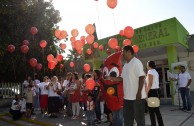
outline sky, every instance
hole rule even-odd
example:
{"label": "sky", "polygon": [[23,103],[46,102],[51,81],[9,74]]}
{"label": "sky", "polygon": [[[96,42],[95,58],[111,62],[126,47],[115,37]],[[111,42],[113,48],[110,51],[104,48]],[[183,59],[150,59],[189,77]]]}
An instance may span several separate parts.
{"label": "sky", "polygon": [[[59,30],[66,30],[71,37],[71,30],[76,28],[79,32],[78,40],[82,35],[87,35],[85,31],[85,27],[87,24],[91,24],[95,23],[97,32],[98,39],[105,38],[119,33],[119,31],[124,29],[126,26],[130,26],[134,28],[138,28],[144,26],[174,17],[176,17],[179,21],[187,30],[190,34],[194,34],[194,0],[118,0],[117,6],[113,9],[109,8],[106,3],[107,0],[53,0],[53,2],[55,9],[60,11],[60,16],[62,17],[62,21],[58,25],[60,26]],[[70,42],[67,42],[68,48],[70,47]]]}

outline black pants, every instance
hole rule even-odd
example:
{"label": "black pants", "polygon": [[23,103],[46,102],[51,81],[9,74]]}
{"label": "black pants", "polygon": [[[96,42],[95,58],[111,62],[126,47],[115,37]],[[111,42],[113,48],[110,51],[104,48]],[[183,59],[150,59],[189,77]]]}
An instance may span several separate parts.
{"label": "black pants", "polygon": [[101,120],[101,112],[100,105],[100,101],[96,101],[95,105],[95,109],[96,117],[98,120]]}
{"label": "black pants", "polygon": [[[158,124],[160,126],[164,126],[162,117],[160,111],[159,107],[148,107],[149,109],[149,113],[151,122],[151,126],[156,126],[156,121],[155,116],[157,118]],[[149,94],[148,92],[148,97],[158,97],[159,99],[159,89],[150,89]]]}
{"label": "black pants", "polygon": [[20,111],[21,110],[14,110],[10,109],[10,111],[9,111],[12,116],[13,120],[17,120],[21,118],[22,114]]}
{"label": "black pants", "polygon": [[55,96],[57,97],[48,97],[48,113],[57,113],[59,109],[59,105],[60,101],[59,103],[59,97]]}

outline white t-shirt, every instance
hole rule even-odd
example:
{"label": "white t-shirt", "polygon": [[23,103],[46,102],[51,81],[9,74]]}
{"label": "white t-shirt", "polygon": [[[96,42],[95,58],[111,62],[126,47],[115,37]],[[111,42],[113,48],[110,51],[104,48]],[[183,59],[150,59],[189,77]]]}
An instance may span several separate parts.
{"label": "white t-shirt", "polygon": [[38,84],[38,88],[39,87],[41,91],[41,95],[48,95],[48,90],[46,88],[48,84],[49,83],[43,82],[42,82]]}
{"label": "white t-shirt", "polygon": [[67,90],[69,89],[69,80],[64,80],[63,84],[63,88],[64,86],[66,91]]}
{"label": "white t-shirt", "polygon": [[77,84],[74,82],[72,82],[70,86],[70,89],[74,89],[73,90],[77,89]]}
{"label": "white t-shirt", "polygon": [[[140,60],[134,57],[133,57],[129,63],[126,63],[124,64],[121,76],[123,79],[124,96],[124,99],[129,100],[136,100],[136,95],[138,91],[139,83],[139,77],[141,76],[145,76],[145,73],[143,69],[143,65]],[[146,95],[145,86],[143,86],[142,93],[142,99],[146,98]]]}
{"label": "white t-shirt", "polygon": [[61,85],[58,81],[57,83],[53,84],[53,86],[49,86],[48,95],[48,97],[53,97],[58,96],[59,98],[59,95],[55,92],[54,91],[54,90],[59,89],[61,89]]}
{"label": "white t-shirt", "polygon": [[[33,80],[37,83],[35,84],[39,84],[41,82],[37,79]],[[37,86],[35,91],[37,92],[35,93],[39,93],[39,88]]]}
{"label": "white t-shirt", "polygon": [[178,80],[179,87],[186,87],[188,83],[189,79],[191,79],[191,77],[189,73],[187,72],[183,72],[185,73],[181,73],[177,76]]}
{"label": "white t-shirt", "polygon": [[159,77],[158,73],[155,69],[152,69],[148,70],[148,72],[146,78],[146,84],[148,84],[149,80],[148,74],[150,74],[154,77],[153,78],[151,89],[158,89],[159,87]]}
{"label": "white t-shirt", "polygon": [[15,98],[12,102],[11,109],[14,110],[20,110],[21,108],[22,103],[21,100],[20,100],[18,104],[14,105],[16,102]]}

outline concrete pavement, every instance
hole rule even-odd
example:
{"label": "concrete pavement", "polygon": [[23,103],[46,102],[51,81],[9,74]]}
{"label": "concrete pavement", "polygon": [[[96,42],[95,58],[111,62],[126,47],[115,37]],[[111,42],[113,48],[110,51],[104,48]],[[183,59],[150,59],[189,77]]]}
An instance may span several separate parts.
{"label": "concrete pavement", "polygon": [[[160,108],[164,122],[164,125],[167,126],[193,126],[194,124],[194,110],[192,110],[189,112],[185,112],[181,110],[177,110],[178,107],[169,105],[162,105]],[[58,118],[53,118],[45,117],[43,118],[40,113],[40,111],[36,111],[35,110],[36,114],[32,119],[33,120],[36,122],[44,122],[40,124],[43,125],[46,123],[55,126],[82,126],[86,125],[86,121],[84,116],[80,116],[80,119],[76,120],[73,120],[69,117],[64,116],[64,114],[62,113],[59,114]],[[145,116],[146,122],[146,126],[150,126],[150,123],[149,114],[146,114]],[[7,108],[0,108],[0,114],[2,114],[8,112],[9,109]],[[8,126],[9,123],[7,122],[3,122],[1,119],[0,124],[0,125],[4,125],[5,124]],[[106,123],[102,123],[104,124],[100,124],[99,126],[107,126],[110,124]],[[24,125],[31,125],[33,124],[27,123]],[[83,115],[83,113],[81,110],[81,115]],[[12,125],[14,124],[10,124],[10,126]]]}

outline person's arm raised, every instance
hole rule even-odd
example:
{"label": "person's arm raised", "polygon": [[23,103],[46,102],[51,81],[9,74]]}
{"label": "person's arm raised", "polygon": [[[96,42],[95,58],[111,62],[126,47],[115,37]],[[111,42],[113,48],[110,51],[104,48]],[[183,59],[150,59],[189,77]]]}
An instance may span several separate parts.
{"label": "person's arm raised", "polygon": [[123,78],[121,77],[116,77],[106,76],[106,80],[115,81],[123,81]]}

